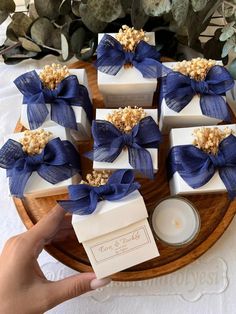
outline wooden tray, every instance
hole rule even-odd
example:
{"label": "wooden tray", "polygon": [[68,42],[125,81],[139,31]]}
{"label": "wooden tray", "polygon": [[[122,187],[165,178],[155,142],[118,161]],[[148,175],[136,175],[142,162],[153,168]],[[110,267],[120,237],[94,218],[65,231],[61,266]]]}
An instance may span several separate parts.
{"label": "wooden tray", "polygon": [[[158,248],[161,256],[118,273],[111,277],[114,280],[126,281],[135,280],[141,280],[155,277],[170,273],[192,262],[205,252],[217,241],[227,228],[236,213],[236,201],[229,201],[226,193],[217,194],[190,196],[187,197],[199,211],[201,219],[201,229],[199,235],[193,243],[181,248],[176,248],[157,242]],[[63,229],[53,243],[45,247],[47,252],[66,265],[80,272],[92,271],[89,261],[82,245],[78,243],[70,222],[71,217],[67,214]],[[145,179],[139,180],[142,185],[141,191],[150,214],[157,204],[162,198],[169,196],[169,189],[166,177],[165,163],[168,150],[168,139],[166,138],[160,146],[159,155],[159,169],[154,181]],[[65,195],[33,199],[26,199],[22,200],[14,198],[15,205],[22,220],[26,227],[30,228],[55,205],[57,199],[63,199],[67,196]],[[102,97],[98,90],[96,80],[96,71],[92,65],[84,62],[78,62],[73,64],[73,68],[86,68],[90,87],[93,93],[93,98],[94,108],[99,108],[103,107]],[[92,163],[87,159],[82,157],[82,164],[83,176],[92,169]],[[86,151],[90,150],[92,146],[92,142],[78,143],[78,147],[81,154]],[[18,132],[23,130],[23,127],[18,123],[16,130]]]}

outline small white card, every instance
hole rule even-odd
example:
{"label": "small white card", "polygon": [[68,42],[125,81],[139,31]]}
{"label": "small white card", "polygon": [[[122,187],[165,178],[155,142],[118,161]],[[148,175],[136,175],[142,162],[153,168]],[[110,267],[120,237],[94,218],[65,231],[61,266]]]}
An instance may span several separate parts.
{"label": "small white card", "polygon": [[126,227],[96,238],[83,242],[84,247],[88,256],[97,278],[103,278],[125,269],[159,256],[159,253],[154,239],[149,225],[147,219],[144,219]]}

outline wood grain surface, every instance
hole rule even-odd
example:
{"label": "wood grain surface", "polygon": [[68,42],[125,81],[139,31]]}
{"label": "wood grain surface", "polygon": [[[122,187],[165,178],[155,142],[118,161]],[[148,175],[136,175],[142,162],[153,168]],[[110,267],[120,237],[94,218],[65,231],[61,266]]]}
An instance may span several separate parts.
{"label": "wood grain surface", "polygon": [[[183,247],[172,247],[157,241],[157,245],[160,252],[160,257],[153,259],[118,273],[112,276],[112,280],[128,281],[148,279],[170,273],[194,261],[205,252],[217,241],[227,228],[236,213],[236,201],[230,202],[226,193],[219,194],[206,194],[186,197],[198,209],[201,219],[201,229],[196,239],[190,244]],[[92,271],[88,258],[82,246],[77,240],[70,222],[72,216],[66,215],[62,229],[52,243],[45,248],[49,253],[61,262],[74,269],[81,272]],[[154,180],[142,179],[138,180],[142,184],[141,193],[143,196],[150,215],[157,204],[161,199],[169,196],[169,189],[166,177],[166,171],[165,164],[169,146],[167,136],[160,146],[159,153],[159,168]],[[62,195],[43,198],[32,199],[28,198],[22,200],[14,198],[15,205],[24,224],[29,229],[55,205],[57,199],[66,199],[68,195]],[[94,108],[103,108],[103,101],[97,87],[97,77],[95,68],[90,63],[80,62],[72,64],[71,68],[85,68],[87,71],[89,84],[93,94],[93,100]],[[92,169],[92,162],[87,159],[82,157],[82,176]],[[92,147],[92,141],[86,142],[77,142],[81,155]],[[15,132],[23,131],[23,127],[18,123]],[[156,102],[156,98],[154,98],[154,103]]]}

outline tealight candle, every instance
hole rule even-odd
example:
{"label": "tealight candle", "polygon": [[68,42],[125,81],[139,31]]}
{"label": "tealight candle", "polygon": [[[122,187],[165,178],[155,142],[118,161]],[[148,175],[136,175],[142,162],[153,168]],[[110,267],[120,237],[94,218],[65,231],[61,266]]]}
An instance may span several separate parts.
{"label": "tealight candle", "polygon": [[199,214],[193,206],[189,201],[183,198],[177,197],[170,197],[160,202],[155,209],[152,215],[152,224],[153,230],[156,235],[158,239],[170,245],[178,246],[186,244],[192,241],[196,236],[199,231],[200,227],[200,221]]}

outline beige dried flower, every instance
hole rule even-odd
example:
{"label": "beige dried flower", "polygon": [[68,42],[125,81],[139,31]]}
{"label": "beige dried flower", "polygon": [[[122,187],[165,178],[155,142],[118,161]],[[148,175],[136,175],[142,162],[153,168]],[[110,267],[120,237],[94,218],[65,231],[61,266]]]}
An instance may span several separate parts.
{"label": "beige dried flower", "polygon": [[150,39],[144,34],[146,33],[142,30],[144,29],[137,30],[132,27],[133,28],[126,26],[128,25],[123,25],[122,27],[116,35],[116,39],[120,42],[124,49],[124,50],[129,51],[134,51],[138,43],[143,40],[147,42]]}
{"label": "beige dried flower", "polygon": [[50,65],[46,65],[43,69],[39,74],[39,76],[44,86],[45,87],[52,90],[56,88],[57,88],[57,86],[65,77],[69,76],[69,70],[67,66],[61,66],[63,65],[53,63],[50,67]]}
{"label": "beige dried flower", "polygon": [[106,184],[108,180],[110,175],[111,175],[111,171],[105,170],[101,171],[95,170],[93,170],[93,172],[89,174],[87,174],[86,179],[81,181],[80,184],[87,184],[91,186],[99,186],[104,185]]}
{"label": "beige dried flower", "polygon": [[36,130],[28,130],[24,131],[23,135],[23,139],[22,137],[19,142],[22,144],[22,150],[28,154],[29,155],[33,155],[40,154],[46,145],[49,141],[52,135],[52,133],[43,129],[40,129]]}
{"label": "beige dried flower", "polygon": [[198,128],[194,130],[193,134],[195,137],[193,144],[194,145],[207,153],[210,153],[216,155],[218,152],[218,148],[221,141],[225,138],[232,134],[233,134],[233,130],[228,127],[225,127],[222,131],[221,129],[217,127],[211,128],[201,127],[203,128]]}
{"label": "beige dried flower", "polygon": [[204,80],[207,74],[211,67],[213,67],[216,63],[216,61],[214,60],[209,59],[209,60],[202,58],[195,58],[187,62],[186,60],[179,62],[173,67],[173,71],[177,71],[183,74],[188,76],[192,79],[194,79],[198,81]]}
{"label": "beige dried flower", "polygon": [[137,107],[131,108],[129,105],[128,107],[115,109],[109,114],[107,115],[106,120],[110,122],[116,126],[119,130],[123,132],[128,133],[132,130],[132,128],[140,122],[140,120],[146,117],[146,113],[142,107]]}

